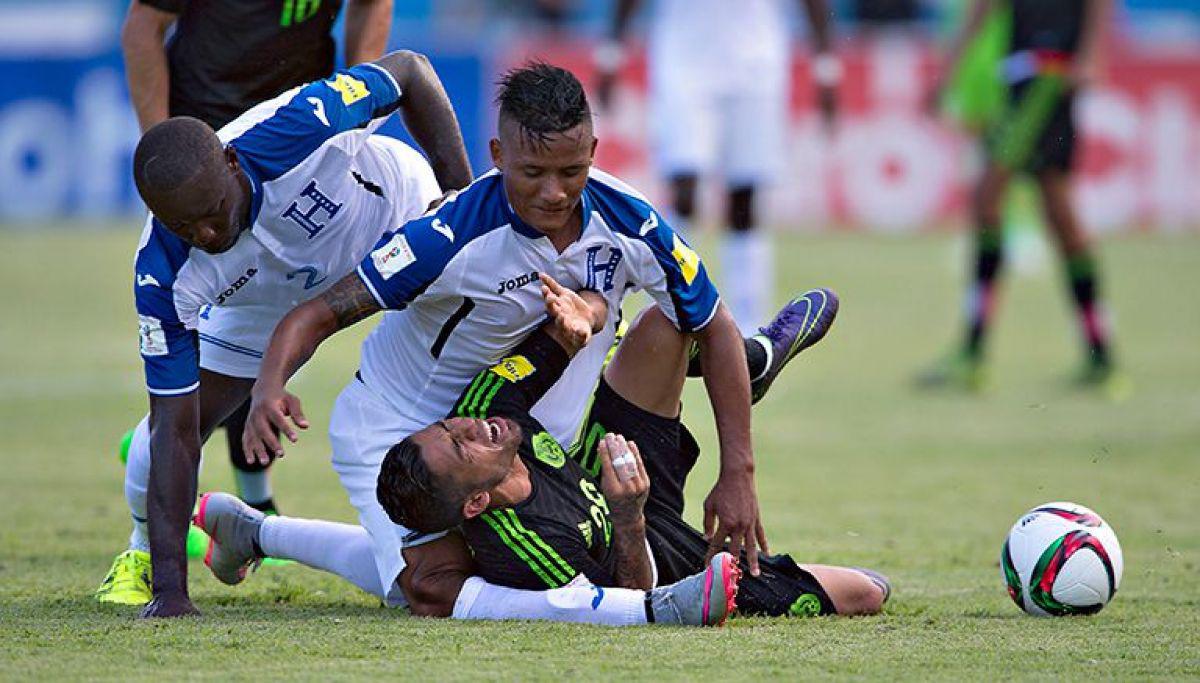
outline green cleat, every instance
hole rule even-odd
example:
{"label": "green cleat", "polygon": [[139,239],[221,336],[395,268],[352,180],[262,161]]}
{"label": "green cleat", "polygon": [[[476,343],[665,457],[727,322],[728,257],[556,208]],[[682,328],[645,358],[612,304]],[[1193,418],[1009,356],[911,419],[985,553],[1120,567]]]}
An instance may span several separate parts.
{"label": "green cleat", "polygon": [[130,549],[118,555],[115,559],[101,586],[95,593],[95,597],[99,602],[126,605],[145,605],[152,600],[152,574],[150,554],[146,552]]}
{"label": "green cleat", "polygon": [[1127,376],[1110,363],[1099,363],[1088,361],[1077,375],[1075,381],[1076,386],[1084,390],[1096,391],[1112,402],[1117,403],[1123,402],[1129,398],[1132,392],[1132,382]]}
{"label": "green cleat", "polygon": [[127,464],[128,455],[134,433],[135,430],[131,429],[124,433],[120,441],[118,455],[120,461],[123,466]]}
{"label": "green cleat", "polygon": [[916,384],[920,387],[930,389],[954,389],[977,393],[985,391],[990,386],[990,378],[985,365],[981,360],[960,352],[941,359],[930,368],[919,374],[916,379]]}

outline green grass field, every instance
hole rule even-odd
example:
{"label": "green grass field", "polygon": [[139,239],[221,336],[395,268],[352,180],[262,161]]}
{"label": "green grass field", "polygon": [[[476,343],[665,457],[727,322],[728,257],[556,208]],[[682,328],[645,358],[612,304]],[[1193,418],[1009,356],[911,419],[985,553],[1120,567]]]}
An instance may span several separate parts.
{"label": "green grass field", "polygon": [[[121,231],[0,232],[0,446],[0,679],[195,677],[338,679],[414,676],[438,679],[652,679],[664,680],[785,678],[984,679],[1194,678],[1200,676],[1200,310],[1200,239],[1143,238],[1110,239],[1102,253],[1118,327],[1118,350],[1136,387],[1132,399],[1120,405],[1071,391],[1066,380],[1079,362],[1075,328],[1056,270],[1008,282],[993,346],[995,387],[983,397],[915,393],[908,382],[913,372],[947,349],[957,330],[960,287],[953,240],[946,237],[891,239],[853,235],[787,237],[779,242],[781,293],[817,284],[832,286],[844,297],[840,319],[827,340],[792,366],[755,415],[760,496],[773,551],[790,551],[798,560],[874,566],[893,577],[896,592],[883,617],[862,619],[738,620],[719,632],[650,627],[622,630],[553,624],[436,622],[386,610],[348,584],[299,566],[265,568],[236,590],[220,585],[198,561],[192,565],[191,592],[205,617],[168,622],[138,622],[134,610],[98,605],[90,597],[129,532],[115,442],[145,411],[129,270],[137,230]],[[1037,504],[1061,498],[1098,510],[1119,533],[1127,563],[1123,584],[1113,604],[1094,617],[1051,620],[1026,617],[1007,599],[996,560],[1005,532],[1020,513]],[[355,368],[360,330],[331,342],[293,385],[305,400],[315,427],[276,469],[277,500],[292,515],[355,519],[328,463],[327,418],[332,399]],[[714,437],[701,387],[690,386],[686,414],[708,453],[689,490],[697,509],[715,469]],[[233,486],[223,445],[212,444],[201,480],[202,491]]]}

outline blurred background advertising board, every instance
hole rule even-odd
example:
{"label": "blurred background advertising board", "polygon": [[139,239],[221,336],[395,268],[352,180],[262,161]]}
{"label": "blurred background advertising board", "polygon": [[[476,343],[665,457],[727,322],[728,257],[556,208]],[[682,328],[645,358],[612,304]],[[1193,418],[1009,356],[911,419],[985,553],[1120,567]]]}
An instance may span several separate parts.
{"label": "blurred background advertising board", "polygon": [[[823,124],[815,111],[808,46],[797,31],[793,60],[787,166],[768,193],[765,211],[771,224],[787,230],[860,229],[900,233],[927,231],[960,224],[980,161],[975,138],[946,118],[931,118],[926,102],[940,50],[960,3],[924,2],[890,4],[911,8],[893,17],[870,16],[867,2],[837,2],[838,50],[845,63],[841,116],[833,130]],[[0,0],[0,223],[28,225],[58,219],[122,219],[142,212],[129,175],[129,160],[138,135],[125,84],[118,34],[126,3],[115,0]],[[1096,232],[1200,231],[1200,3],[1183,0],[1132,0],[1121,5],[1107,45],[1101,79],[1084,96],[1079,107],[1082,138],[1076,199],[1087,226]],[[594,47],[602,34],[609,3],[603,0],[528,2],[528,12],[514,12],[499,2],[397,2],[392,44],[429,53],[455,103],[476,171],[489,168],[486,141],[493,134],[492,95],[497,74],[531,55],[569,66],[590,84]],[[598,112],[599,165],[656,194],[661,187],[651,161],[644,52],[637,48],[626,63],[612,110]],[[402,125],[392,122],[386,131],[403,137]]]}

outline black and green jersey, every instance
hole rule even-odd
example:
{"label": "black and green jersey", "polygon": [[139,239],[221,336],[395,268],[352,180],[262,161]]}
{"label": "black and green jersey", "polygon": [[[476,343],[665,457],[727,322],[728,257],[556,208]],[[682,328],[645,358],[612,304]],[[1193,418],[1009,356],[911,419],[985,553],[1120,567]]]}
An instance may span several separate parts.
{"label": "black and green jersey", "polygon": [[1030,51],[1047,51],[1073,55],[1077,50],[1084,22],[1088,0],[1010,0],[1012,11],[1012,40],[1009,48],[1011,53]]}
{"label": "black and green jersey", "polygon": [[463,394],[455,408],[454,415],[480,418],[505,417],[519,424],[523,433],[518,454],[528,469],[532,488],[528,498],[513,507],[492,509],[464,524],[461,530],[476,556],[480,575],[494,584],[531,589],[563,587],[581,573],[596,585],[614,585],[613,574],[615,559],[612,549],[612,528],[608,506],[597,481],[578,464],[529,412],[532,407],[561,376],[569,361],[566,353],[542,331],[536,331],[500,363],[480,373]]}
{"label": "black and green jersey", "polygon": [[170,81],[169,111],[172,116],[185,115],[197,117],[217,130],[251,107],[296,86],[327,77],[334,70],[336,47],[331,32],[342,5],[342,0],[137,0],[142,3],[179,16],[167,47]]}

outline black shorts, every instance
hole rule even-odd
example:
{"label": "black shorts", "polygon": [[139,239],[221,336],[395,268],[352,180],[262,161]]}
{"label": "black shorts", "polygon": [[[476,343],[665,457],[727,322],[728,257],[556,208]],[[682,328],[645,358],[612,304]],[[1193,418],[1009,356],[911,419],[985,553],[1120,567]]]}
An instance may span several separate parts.
{"label": "black shorts", "polygon": [[[650,492],[645,508],[648,541],[657,567],[659,585],[668,585],[703,570],[708,544],[702,533],[683,520],[685,482],[700,453],[699,447],[693,436],[678,418],[668,419],[645,411],[622,398],[601,378],[588,419],[584,423],[584,436],[573,455],[590,471],[598,472],[597,444],[604,433],[615,432],[637,443],[651,483]],[[835,613],[834,606],[816,578],[801,568],[787,555],[761,555],[759,577],[752,577],[742,559],[743,576],[738,595],[738,614],[775,616],[792,615],[805,616]]]}
{"label": "black shorts", "polygon": [[1061,75],[1042,75],[1010,85],[1006,111],[990,129],[986,137],[986,143],[989,159],[1007,169],[1034,173],[1044,170],[1070,171],[1074,161],[1076,137],[1073,112],[1075,95],[1073,90]]}

